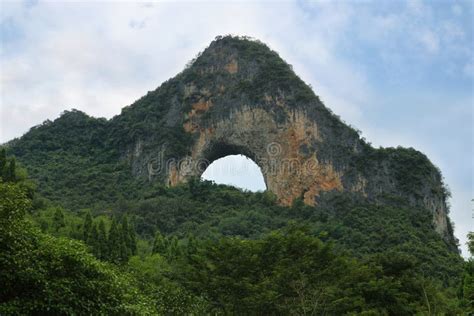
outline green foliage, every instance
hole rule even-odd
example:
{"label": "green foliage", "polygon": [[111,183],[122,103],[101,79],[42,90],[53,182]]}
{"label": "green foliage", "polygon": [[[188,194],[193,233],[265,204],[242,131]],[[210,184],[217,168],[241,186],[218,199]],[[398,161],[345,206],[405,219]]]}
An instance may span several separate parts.
{"label": "green foliage", "polygon": [[132,314],[153,313],[152,305],[146,298],[139,294],[137,289],[130,280],[124,274],[117,271],[112,267],[99,262],[88,253],[83,245],[68,239],[56,238],[33,232],[24,231],[24,235],[30,233],[32,238],[37,237],[27,248],[12,254],[5,254],[10,265],[2,265],[2,280],[3,288],[1,309],[2,313],[14,312],[19,313],[72,314],[81,313]]}
{"label": "green foliage", "polygon": [[[92,118],[77,110],[65,111],[55,122],[47,121],[41,125],[34,127],[20,139],[16,139],[7,144],[7,148],[2,148],[3,156],[5,151],[16,156],[22,164],[28,168],[28,172],[36,181],[40,182],[39,193],[45,198],[56,201],[60,201],[63,207],[79,209],[113,201],[124,197],[128,198],[127,193],[133,194],[137,191],[130,192],[130,187],[138,186],[139,181],[128,180],[129,170],[126,166],[118,162],[118,150],[106,141],[107,134],[109,130],[107,120]],[[17,168],[16,177],[24,177],[25,173]],[[7,172],[9,168],[2,168]],[[0,158],[0,163],[4,158]]]}
{"label": "green foliage", "polygon": [[158,231],[157,230],[153,243],[152,253],[155,254],[164,254],[167,252],[168,244],[168,240]]}
{"label": "green foliage", "polygon": [[38,228],[43,232],[58,237],[66,237],[80,240],[84,240],[83,233],[83,218],[61,207],[53,205],[47,201],[38,205],[33,202],[33,211],[27,214],[27,218]]}
{"label": "green foliage", "polygon": [[107,260],[110,250],[107,233],[105,226],[104,220],[100,219],[102,220],[99,220],[98,229],[98,233],[96,241],[96,247],[94,247],[94,253],[96,257],[103,260]]}
{"label": "green foliage", "polygon": [[412,197],[421,198],[429,194],[435,194],[445,200],[451,196],[448,188],[443,182],[439,169],[431,163],[429,159],[422,153],[412,148],[405,148],[401,147],[393,148],[381,148],[375,149],[369,146],[365,146],[363,151],[350,162],[355,169],[361,171],[367,176],[380,174],[381,170],[386,170],[394,181],[395,188],[394,193],[403,194]]}
{"label": "green foliage", "polygon": [[16,162],[14,158],[7,158],[5,147],[0,150],[0,177],[3,181],[8,182],[16,182],[17,179],[16,174]]}
{"label": "green foliage", "polygon": [[[199,238],[217,238],[221,236],[235,236],[251,239],[258,239],[270,231],[287,226],[292,221],[308,225],[313,233],[317,235],[324,233],[323,241],[333,241],[338,249],[350,251],[351,255],[361,258],[367,255],[386,252],[390,250],[415,255],[417,268],[422,271],[446,284],[458,283],[462,269],[462,258],[449,247],[433,229],[430,213],[424,209],[410,206],[399,201],[397,206],[377,205],[364,200],[354,200],[350,194],[340,193],[322,197],[319,207],[312,207],[299,203],[290,208],[278,206],[273,202],[269,193],[249,193],[225,186],[204,182],[191,182],[188,186],[184,186],[161,190],[159,194],[135,203],[130,203],[120,211],[135,215],[137,233],[146,239],[153,239],[158,230],[157,245],[170,236],[186,237],[190,233]],[[158,249],[157,253],[164,253]]]}
{"label": "green foliage", "polygon": [[468,249],[472,257],[473,255],[474,257],[474,232],[469,232],[467,238],[468,236],[468,241],[467,243]]}
{"label": "green foliage", "polygon": [[459,289],[459,295],[461,299],[461,305],[465,307],[465,308],[470,314],[474,313],[474,258],[473,260],[474,252],[474,232],[469,232],[467,236],[469,241],[467,242],[469,251],[471,256],[465,264],[464,267],[462,282]]}
{"label": "green foliage", "polygon": [[91,213],[89,212],[87,212],[86,217],[84,221],[83,228],[83,240],[86,242],[90,241],[92,238],[92,230],[93,226]]}
{"label": "green foliage", "polygon": [[[138,203],[120,203],[112,220],[103,215],[94,217],[87,209],[81,217],[64,209],[45,204],[44,209],[34,210],[31,217],[45,232],[85,240],[88,246],[64,237],[54,237],[40,232],[24,219],[32,204],[28,196],[18,183],[2,183],[0,187],[1,201],[1,231],[0,282],[4,284],[0,309],[1,313],[106,314],[149,314],[160,313],[183,314],[373,314],[401,315],[422,314],[457,314],[469,309],[472,301],[472,268],[466,268],[459,294],[461,300],[457,303],[451,286],[455,283],[459,264],[430,226],[427,212],[402,206],[398,208],[356,202],[344,195],[334,196],[317,209],[297,203],[291,208],[277,207],[271,194],[245,192],[207,182],[195,182],[187,186],[161,190],[158,195]],[[155,232],[154,240],[136,239],[135,226],[144,238],[148,229]],[[97,257],[120,265],[120,271],[115,265],[100,262]],[[126,212],[135,213],[132,221]],[[167,228],[166,234],[160,232],[160,227]],[[221,237],[226,235],[237,235],[242,237]]]}
{"label": "green foliage", "polygon": [[[90,223],[93,232],[87,241],[93,252],[98,258],[118,264],[122,264],[128,261],[131,256],[136,254],[137,250],[137,244],[135,230],[132,225],[129,224],[127,216],[123,216],[120,223],[113,217],[110,229],[107,233],[104,222],[101,218],[97,223],[92,224],[92,218],[89,219],[90,214],[88,213],[84,222],[85,224]],[[86,225],[84,225],[84,232],[86,235]]]}
{"label": "green foliage", "polygon": [[377,256],[366,261],[359,261],[335,251],[330,243],[324,243],[305,230],[293,226],[285,230],[273,232],[258,240],[245,240],[237,238],[222,238],[217,241],[209,240],[200,244],[190,256],[183,256],[177,261],[178,269],[174,271],[175,277],[186,288],[197,294],[205,295],[210,304],[208,312],[215,314],[336,314],[370,313],[380,315],[410,315],[420,313],[454,313],[459,311],[450,295],[436,281],[418,274],[414,266],[414,261],[409,256],[392,253]]}
{"label": "green foliage", "polygon": [[26,241],[22,233],[26,229],[27,225],[24,220],[25,215],[31,206],[31,202],[27,197],[24,191],[17,185],[9,183],[4,183],[0,181],[0,245],[2,254],[12,249],[21,248]]}
{"label": "green foliage", "polygon": [[130,258],[128,266],[131,272],[141,284],[142,290],[155,300],[155,304],[160,314],[205,314],[209,309],[207,300],[198,294],[193,294],[187,290],[175,280],[176,276],[173,265],[163,256],[157,253],[141,257],[135,256]]}
{"label": "green foliage", "polygon": [[140,293],[130,277],[109,265],[100,262],[90,254],[82,243],[71,239],[54,237],[40,232],[25,219],[25,214],[31,206],[31,202],[19,184],[0,182],[0,285],[0,314],[33,314],[37,315],[56,314],[110,314],[139,315],[154,314],[154,309],[148,298]]}
{"label": "green foliage", "polygon": [[62,228],[66,227],[64,214],[61,208],[56,208],[56,209],[53,216],[53,229],[57,232]]}
{"label": "green foliage", "polygon": [[474,261],[471,257],[465,264],[462,283],[460,289],[461,304],[472,314],[474,311]]}

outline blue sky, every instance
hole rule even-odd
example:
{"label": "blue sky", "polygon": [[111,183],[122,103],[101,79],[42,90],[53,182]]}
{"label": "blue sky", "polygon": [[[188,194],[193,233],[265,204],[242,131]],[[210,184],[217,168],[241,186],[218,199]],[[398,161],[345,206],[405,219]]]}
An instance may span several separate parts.
{"label": "blue sky", "polygon": [[[422,150],[441,169],[452,192],[451,217],[455,223],[457,236],[464,244],[467,231],[473,228],[473,179],[474,63],[473,48],[474,15],[472,1],[363,1],[285,2],[196,2],[127,3],[65,2],[0,2],[0,73],[1,79],[0,120],[0,143],[20,136],[32,126],[56,117],[65,109],[78,108],[94,116],[109,117],[120,113],[120,109],[182,70],[186,63],[207,46],[215,36],[226,34],[250,35],[265,42],[293,66],[298,75],[311,85],[327,106],[348,123],[363,131],[363,136],[375,146],[406,146]],[[247,176],[240,176],[243,187],[258,187],[258,170],[250,168]],[[221,172],[221,181],[233,181],[227,172]]]}

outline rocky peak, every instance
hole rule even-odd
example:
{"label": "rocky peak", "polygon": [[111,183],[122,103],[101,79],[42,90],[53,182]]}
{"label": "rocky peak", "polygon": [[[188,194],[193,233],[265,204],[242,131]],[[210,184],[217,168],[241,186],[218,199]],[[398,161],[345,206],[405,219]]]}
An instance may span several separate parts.
{"label": "rocky peak", "polygon": [[[420,152],[401,149],[375,149],[361,140],[356,130],[345,124],[328,109],[322,103],[312,90],[293,71],[291,67],[263,43],[245,38],[227,36],[216,39],[179,75],[166,83],[156,91],[155,100],[157,108],[161,107],[163,115],[161,123],[153,122],[161,127],[168,126],[175,131],[181,131],[182,150],[178,152],[173,149],[177,144],[164,137],[157,138],[152,135],[138,139],[130,149],[130,158],[135,176],[145,176],[151,181],[161,181],[172,186],[186,182],[193,177],[200,177],[206,167],[216,159],[232,154],[242,154],[252,159],[260,166],[268,189],[275,193],[282,205],[291,205],[295,199],[302,198],[305,203],[315,206],[327,192],[351,192],[364,198],[375,201],[390,196],[401,198],[412,206],[428,208],[432,213],[434,226],[439,233],[449,240],[452,235],[447,217],[446,197],[438,170]],[[164,159],[158,169],[153,166],[157,159]],[[164,135],[161,129],[155,135]]]}

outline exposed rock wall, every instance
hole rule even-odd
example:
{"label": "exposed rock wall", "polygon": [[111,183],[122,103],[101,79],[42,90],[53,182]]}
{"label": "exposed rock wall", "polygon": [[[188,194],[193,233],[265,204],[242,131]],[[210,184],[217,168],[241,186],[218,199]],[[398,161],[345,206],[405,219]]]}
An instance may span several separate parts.
{"label": "exposed rock wall", "polygon": [[[272,114],[260,108],[243,107],[231,113],[228,119],[219,120],[203,127],[199,119],[205,112],[195,112],[196,108],[203,109],[202,103],[196,103],[189,114],[190,120],[185,123],[185,130],[191,133],[195,136],[196,141],[191,150],[190,158],[195,162],[200,162],[206,165],[216,159],[234,153],[243,154],[254,160],[261,169],[268,189],[277,195],[279,201],[285,205],[291,205],[294,199],[303,196],[306,203],[314,205],[314,199],[320,191],[335,190],[343,190],[341,174],[336,171],[330,162],[318,162],[316,150],[311,150],[314,143],[322,141],[316,122],[310,120],[299,110],[295,110],[288,114],[287,122],[278,124]],[[204,170],[200,168],[184,169],[178,171],[178,176],[172,176],[179,182],[185,181],[191,176],[200,176]]]}

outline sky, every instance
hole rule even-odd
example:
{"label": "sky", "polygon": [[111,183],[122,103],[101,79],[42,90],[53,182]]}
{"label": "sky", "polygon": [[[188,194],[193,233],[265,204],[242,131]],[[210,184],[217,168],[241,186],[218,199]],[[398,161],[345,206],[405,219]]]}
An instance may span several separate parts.
{"label": "sky", "polygon": [[[474,176],[474,43],[474,10],[472,1],[328,1],[314,2],[296,1],[230,2],[166,1],[145,3],[76,1],[62,2],[23,1],[11,2],[1,0],[0,9],[0,144],[21,135],[33,126],[57,117],[64,110],[76,108],[96,117],[111,117],[120,113],[121,109],[179,72],[218,35],[234,34],[252,36],[266,43],[292,65],[296,73],[313,88],[322,101],[346,122],[362,131],[362,135],[375,146],[398,146],[413,147],[425,153],[441,170],[452,193],[450,216],[466,257],[465,236],[474,226],[473,180]],[[240,176],[241,186],[256,190],[262,186],[259,170],[254,166],[246,169],[248,173]],[[221,171],[220,181],[234,181],[227,173]],[[230,162],[241,163],[247,159],[233,157]]]}

